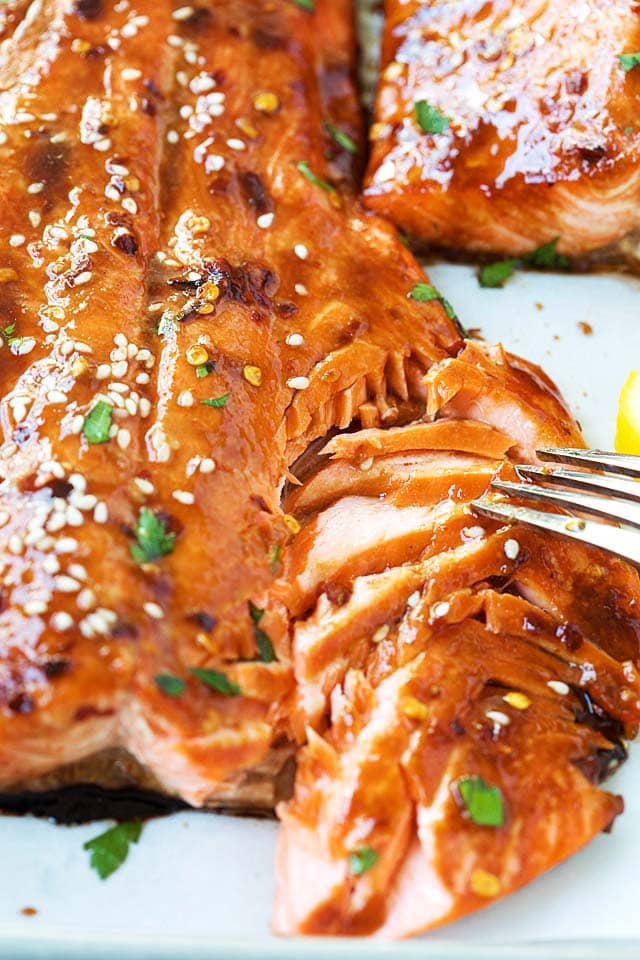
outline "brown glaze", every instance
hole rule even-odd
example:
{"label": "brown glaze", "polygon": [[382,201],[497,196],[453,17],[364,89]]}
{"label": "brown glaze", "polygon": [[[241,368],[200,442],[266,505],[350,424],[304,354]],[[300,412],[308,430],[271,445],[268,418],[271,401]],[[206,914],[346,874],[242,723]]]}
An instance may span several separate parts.
{"label": "brown glaze", "polygon": [[[640,47],[640,24],[635,0],[598,0],[567,4],[528,0],[515,5],[508,0],[447,2],[439,0],[387,0],[381,76],[372,131],[372,150],[364,201],[428,245],[460,251],[523,254],[559,236],[559,250],[574,257],[622,243],[622,252],[632,252],[625,239],[640,227],[640,130],[637,119],[640,96],[640,74],[637,69],[625,73],[616,57]],[[423,99],[451,120],[443,134],[423,133],[416,121],[413,103]]]}

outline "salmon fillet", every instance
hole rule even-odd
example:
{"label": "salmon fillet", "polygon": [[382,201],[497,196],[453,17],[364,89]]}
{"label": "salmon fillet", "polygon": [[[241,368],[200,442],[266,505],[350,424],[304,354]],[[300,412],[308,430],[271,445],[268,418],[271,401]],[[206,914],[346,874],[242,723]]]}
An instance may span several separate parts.
{"label": "salmon fillet", "polygon": [[[276,928],[281,932],[410,934],[479,906],[527,881],[585,843],[621,811],[621,801],[596,786],[620,761],[638,722],[636,571],[599,553],[478,521],[468,503],[542,444],[582,445],[577,424],[543,371],[496,348],[469,341],[390,225],[360,208],[355,194],[362,137],[353,81],[354,41],[348,0],[319,0],[315,12],[289,0],[212,0],[199,6],[76,0],[37,0],[0,47],[2,286],[0,501],[0,791],[49,791],[58,784],[138,785],[198,805],[272,810],[293,751],[301,758],[295,793],[282,815]],[[459,807],[464,776],[480,778],[504,813],[501,826],[479,826]]]}
{"label": "salmon fillet", "polygon": [[640,71],[618,57],[640,50],[640,25],[634,0],[599,0],[579,4],[530,0],[514,4],[506,0],[462,0],[453,4],[439,0],[387,0],[381,68],[371,139],[372,149],[365,187],[365,204],[385,214],[425,246],[475,254],[524,255],[558,237],[558,250],[579,263],[621,261],[637,267],[640,214],[640,134],[636,121],[640,99]]}

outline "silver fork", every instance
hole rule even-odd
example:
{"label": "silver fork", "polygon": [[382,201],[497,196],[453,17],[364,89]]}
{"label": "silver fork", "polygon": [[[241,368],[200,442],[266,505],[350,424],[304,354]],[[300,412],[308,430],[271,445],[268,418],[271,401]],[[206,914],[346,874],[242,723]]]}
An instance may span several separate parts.
{"label": "silver fork", "polygon": [[[640,566],[640,456],[626,455],[603,451],[566,448],[546,448],[536,451],[540,460],[582,468],[569,470],[563,467],[520,465],[516,467],[518,474],[535,483],[519,483],[496,480],[491,485],[494,490],[506,495],[559,506],[571,512],[569,516],[514,505],[507,501],[483,499],[472,501],[472,506],[480,513],[494,519],[519,522],[534,528],[548,531],[599,547]],[[590,517],[599,517],[611,522],[602,523]]]}

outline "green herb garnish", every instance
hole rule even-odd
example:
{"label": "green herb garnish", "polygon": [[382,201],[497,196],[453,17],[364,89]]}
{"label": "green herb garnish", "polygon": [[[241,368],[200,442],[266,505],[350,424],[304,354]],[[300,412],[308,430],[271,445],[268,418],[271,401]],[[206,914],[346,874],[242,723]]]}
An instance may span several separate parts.
{"label": "green herb garnish", "polygon": [[623,70],[627,72],[640,65],[640,53],[631,53],[629,54],[621,54],[617,57]]}
{"label": "green herb garnish", "polygon": [[195,668],[191,668],[189,672],[217,692],[229,697],[240,695],[240,686],[228,679],[227,675],[221,672],[207,669]]}
{"label": "green herb garnish", "polygon": [[16,322],[12,322],[0,331],[0,335],[9,345],[12,341],[13,335],[16,329]]}
{"label": "green herb garnish", "polygon": [[212,373],[215,368],[215,361],[208,361],[196,367],[196,376],[199,378],[203,378],[207,376]]}
{"label": "green herb garnish", "polygon": [[108,442],[112,420],[113,406],[105,401],[98,401],[85,418],[82,429],[82,433],[91,444],[98,444]]}
{"label": "green herb garnish", "polygon": [[431,105],[425,100],[419,100],[414,103],[414,111],[417,122],[423,132],[430,134],[440,134],[446,131],[452,119],[445,115],[435,107]]}
{"label": "green herb garnish", "polygon": [[205,399],[200,401],[201,404],[216,408],[221,408],[225,406],[229,398],[230,394],[227,392],[215,398]]}
{"label": "green herb garnish", "polygon": [[450,319],[454,320],[458,319],[454,309],[447,299],[432,285],[426,282],[422,282],[416,284],[410,292],[409,297],[418,302],[429,302],[435,300],[440,302]]}
{"label": "green herb garnish", "polygon": [[252,601],[249,601],[249,612],[254,624],[254,634],[261,660],[266,663],[274,662],[276,658],[272,643],[270,637],[261,629],[259,625],[266,610],[257,607]]}
{"label": "green herb garnish", "polygon": [[350,137],[331,122],[325,120],[324,126],[333,139],[342,147],[350,153],[355,155],[357,152],[357,146]]}
{"label": "green herb garnish", "polygon": [[160,519],[147,507],[142,507],[139,516],[135,529],[135,533],[138,543],[130,545],[130,551],[134,560],[140,564],[148,563],[160,558],[172,552],[175,544],[175,534],[167,532],[166,524]]}
{"label": "green herb garnish", "polygon": [[280,557],[281,548],[281,544],[278,543],[273,545],[270,552],[270,566],[271,572],[273,575],[276,571]]}
{"label": "green herb garnish", "polygon": [[142,823],[140,819],[121,823],[111,828],[83,844],[83,849],[91,851],[90,865],[102,880],[106,879],[118,869],[127,858],[130,844],[138,842],[142,829]]}
{"label": "green herb garnish", "polygon": [[311,12],[315,12],[315,5],[314,0],[292,0],[292,2],[299,7],[307,11]]}
{"label": "green herb garnish", "polygon": [[481,287],[486,288],[502,288],[507,280],[513,275],[515,271],[520,265],[520,261],[512,258],[482,266],[479,272],[479,282]]}
{"label": "green herb garnish", "polygon": [[516,270],[524,266],[539,270],[552,269],[566,269],[570,264],[567,257],[558,253],[556,248],[560,238],[557,237],[519,258],[511,258],[489,264],[482,267],[479,272],[479,281],[481,286],[487,288],[501,288]]}
{"label": "green herb garnish", "polygon": [[459,779],[456,784],[457,790],[471,819],[476,825],[495,827],[501,827],[504,822],[504,805],[501,790],[497,787],[489,785],[479,776],[472,776]]}
{"label": "green herb garnish", "polygon": [[178,697],[184,692],[186,685],[184,679],[170,674],[157,674],[154,679],[156,684],[161,691],[171,697]]}
{"label": "green herb garnish", "polygon": [[369,846],[363,846],[352,852],[348,855],[349,868],[352,875],[359,876],[367,872],[375,866],[379,859],[379,853]]}
{"label": "green herb garnish", "polygon": [[307,162],[301,161],[296,164],[298,170],[312,183],[326,191],[331,192],[335,192],[335,187],[327,182],[317,177],[310,168]]}

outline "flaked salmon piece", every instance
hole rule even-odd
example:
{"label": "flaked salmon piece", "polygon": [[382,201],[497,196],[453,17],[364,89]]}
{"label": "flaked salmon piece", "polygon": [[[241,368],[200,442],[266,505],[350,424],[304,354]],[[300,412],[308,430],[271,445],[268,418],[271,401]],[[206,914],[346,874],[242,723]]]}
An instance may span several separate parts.
{"label": "flaked salmon piece", "polygon": [[475,454],[494,459],[503,459],[514,443],[513,438],[499,430],[477,420],[466,421],[457,419],[453,421],[444,420],[428,423],[416,423],[384,430],[376,429],[362,430],[355,434],[340,434],[331,439],[321,452],[335,459],[353,459],[358,456],[363,460],[372,455],[380,455],[417,450],[446,450]]}
{"label": "flaked salmon piece", "polygon": [[600,259],[637,261],[640,188],[640,138],[635,123],[640,93],[638,72],[620,57],[638,50],[640,38],[636,4],[630,0],[601,0],[582,6],[527,0],[515,7],[506,0],[466,0],[453,4],[430,0],[388,0],[374,122],[371,130],[372,152],[365,185],[365,204],[386,215],[426,246],[473,253],[526,254],[559,237],[557,251],[583,261],[593,253]]}

